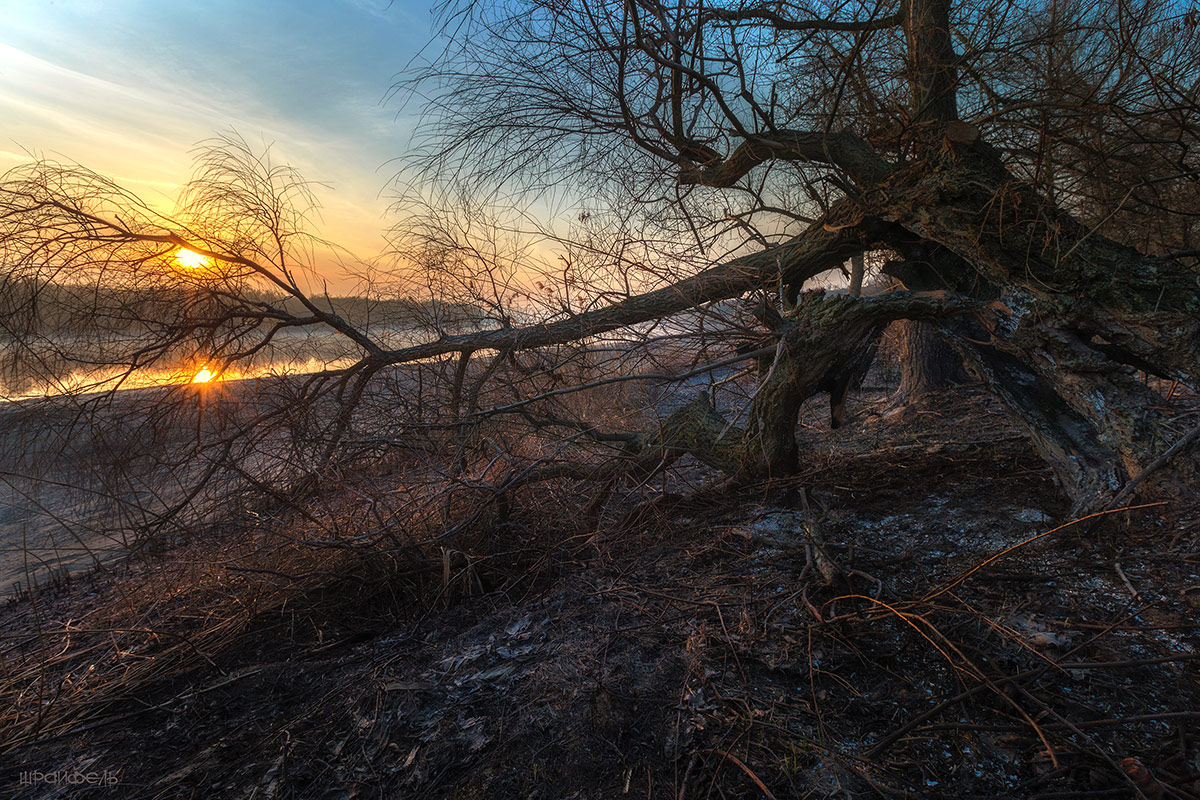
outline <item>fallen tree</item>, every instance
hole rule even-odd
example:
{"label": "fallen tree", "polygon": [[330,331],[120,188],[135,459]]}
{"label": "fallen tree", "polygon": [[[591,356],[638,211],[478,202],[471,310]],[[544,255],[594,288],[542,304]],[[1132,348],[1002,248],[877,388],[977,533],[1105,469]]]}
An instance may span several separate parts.
{"label": "fallen tree", "polygon": [[[946,0],[905,0],[897,4],[822,7],[748,2],[679,8],[654,2],[525,5],[522,18],[482,2],[454,6],[460,49],[424,77],[450,79],[449,110],[434,116],[438,158],[425,161],[427,173],[455,180],[506,177],[560,167],[557,152],[584,153],[604,165],[601,144],[622,140],[643,158],[621,156],[629,189],[674,180],[679,186],[726,190],[749,200],[726,220],[803,218],[803,208],[775,202],[789,186],[824,187],[828,210],[787,243],[761,247],[754,255],[571,321],[582,335],[593,320],[602,329],[762,287],[777,290],[787,327],[771,369],[764,369],[747,430],[731,436],[728,423],[702,402],[667,424],[666,440],[689,439],[688,450],[726,472],[744,477],[785,473],[794,467],[794,408],[873,334],[861,317],[870,303],[806,301],[790,306],[815,269],[870,252],[891,254],[885,270],[915,292],[948,291],[964,304],[986,304],[992,313],[941,321],[936,331],[1026,426],[1079,511],[1101,505],[1181,437],[1161,396],[1137,372],[1194,386],[1198,373],[1200,281],[1190,244],[1196,214],[1181,197],[1194,197],[1197,123],[1194,20],[1155,3],[994,6]],[[1196,452],[1187,450],[1156,475],[1154,490],[1177,498],[1196,485]],[[513,129],[535,134],[538,146],[515,174],[511,167]],[[1174,233],[1136,238],[1165,255],[1149,255],[1119,240],[1147,223]],[[886,302],[888,319],[929,318],[928,307]],[[737,264],[778,265],[741,282],[723,280]],[[465,49],[484,41],[504,44],[508,54],[482,60]],[[512,343],[549,334],[539,329],[501,334]],[[515,114],[498,126],[483,112]],[[960,119],[964,105],[978,122]],[[446,155],[463,158],[446,170]],[[687,214],[684,198],[669,202]],[[762,241],[762,230],[741,226]]]}
{"label": "fallen tree", "polygon": [[[303,213],[287,210],[304,198],[304,184],[232,142],[208,152],[180,220],[161,218],[120,189],[87,173],[40,164],[10,173],[3,187],[1,238],[9,281],[40,281],[65,273],[147,289],[190,287],[197,303],[128,346],[122,362],[135,370],[200,333],[227,367],[247,358],[284,330],[323,326],[347,339],[354,358],[310,382],[313,391],[334,391],[342,409],[327,418],[323,458],[331,458],[369,384],[388,367],[446,356],[457,358],[448,425],[462,425],[496,409],[462,408],[473,359],[486,358],[482,382],[515,354],[585,341],[751,294],[767,300],[758,314],[758,386],[743,428],[702,399],[680,409],[654,431],[610,435],[624,457],[661,464],[685,452],[741,481],[792,474],[800,461],[793,432],[800,406],[816,392],[830,391],[836,417],[884,325],[895,320],[920,321],[1022,420],[1078,511],[1099,508],[1182,438],[1167,402],[1138,372],[1194,387],[1200,371],[1200,276],[1188,247],[1195,223],[1194,210],[1161,194],[1164,187],[1185,195],[1196,184],[1196,38],[1161,4],[1083,7],[1066,23],[1055,4],[1000,8],[938,0],[814,9],[786,3],[677,7],[641,2],[530,2],[520,9],[470,2],[448,9],[453,35],[443,58],[413,79],[418,87],[441,81],[429,147],[413,159],[425,184],[467,190],[564,179],[564,162],[610,200],[579,216],[584,237],[566,242],[608,270],[537,320],[515,323],[508,286],[480,254],[452,264],[456,245],[425,223],[408,224],[424,238],[399,239],[414,262],[468,290],[438,301],[485,309],[493,327],[457,332],[443,329],[423,343],[398,348],[311,298],[297,278]],[[908,291],[872,298],[803,292],[806,281],[865,254],[877,256]],[[1197,452],[1183,447],[1140,488],[1178,499],[1197,489]],[[161,269],[180,247],[210,258],[219,267],[198,278]],[[1117,123],[1128,123],[1112,157],[1091,141]],[[1163,220],[1159,237],[1138,235],[1142,251],[1121,240],[1154,219]],[[620,231],[633,220],[645,230],[636,259]],[[1141,183],[1111,165],[1114,160],[1150,171]],[[718,210],[711,199],[723,192],[742,204]],[[566,426],[604,438],[587,419]],[[647,290],[635,292],[629,276],[640,269]],[[1047,67],[1021,49],[1052,54]],[[247,291],[264,285],[287,302]],[[1119,77],[1101,70],[1103,59],[1120,65]],[[561,284],[576,286],[569,257]]]}

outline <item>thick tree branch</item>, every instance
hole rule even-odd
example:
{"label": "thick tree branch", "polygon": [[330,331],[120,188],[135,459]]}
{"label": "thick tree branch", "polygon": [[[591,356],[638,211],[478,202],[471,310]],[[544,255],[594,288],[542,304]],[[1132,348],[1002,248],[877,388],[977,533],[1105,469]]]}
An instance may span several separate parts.
{"label": "thick tree branch", "polygon": [[436,341],[386,352],[374,357],[381,364],[405,363],[451,353],[484,350],[522,350],[561,344],[667,316],[711,302],[732,298],[781,279],[796,287],[806,279],[838,266],[847,258],[869,245],[870,232],[859,214],[848,223],[838,222],[855,213],[853,204],[845,202],[834,207],[829,214],[787,243],[734,259],[660,289],[633,296],[609,306],[551,323],[442,337]]}
{"label": "thick tree branch", "polygon": [[683,170],[678,175],[678,183],[719,187],[731,187],[755,167],[769,160],[779,160],[824,163],[839,168],[853,179],[859,188],[866,189],[878,185],[893,172],[892,166],[859,137],[848,130],[832,133],[780,129],[774,132],[759,134],[740,145],[729,157],[719,161]]}
{"label": "thick tree branch", "polygon": [[686,453],[738,480],[786,476],[797,470],[799,455],[794,434],[801,405],[815,393],[826,390],[831,380],[877,336],[882,326],[895,319],[932,319],[984,312],[986,305],[948,292],[920,293],[901,292],[869,298],[811,292],[785,316],[783,338],[752,403],[747,428],[733,427],[712,405],[705,393],[673,413],[662,425],[657,435],[645,436],[646,448],[667,458]]}
{"label": "thick tree branch", "polygon": [[954,64],[956,60],[950,33],[950,0],[905,0],[902,7],[906,14],[905,26],[909,49],[910,76],[916,120],[920,122],[946,122],[957,118],[957,79]]}
{"label": "thick tree branch", "polygon": [[904,22],[903,12],[879,18],[860,21],[842,21],[818,19],[791,19],[764,5],[748,7],[740,9],[712,9],[705,12],[700,22],[715,20],[726,22],[761,22],[778,31],[814,31],[857,32],[881,30],[898,26]]}

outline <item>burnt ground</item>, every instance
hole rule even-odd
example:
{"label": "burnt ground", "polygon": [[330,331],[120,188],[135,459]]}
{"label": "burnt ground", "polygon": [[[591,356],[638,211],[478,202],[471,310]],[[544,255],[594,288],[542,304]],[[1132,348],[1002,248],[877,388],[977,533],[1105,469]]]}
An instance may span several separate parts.
{"label": "burnt ground", "polygon": [[[676,473],[652,502],[611,510],[597,524],[579,525],[581,497],[566,490],[537,489],[508,520],[488,523],[471,549],[442,543],[419,560],[380,546],[372,555],[330,546],[262,560],[269,532],[296,531],[303,522],[259,519],[32,598],[10,601],[0,614],[5,699],[0,718],[0,797],[471,798],[1199,797],[1200,789],[1200,533],[1195,509],[1158,506],[1073,524],[1049,474],[1023,437],[976,388],[967,387],[901,419],[882,416],[883,395],[861,408],[854,425],[830,435],[814,410],[800,432],[809,460],[795,484],[728,491],[695,488],[713,478],[694,465]],[[116,775],[113,786],[31,785],[30,772],[105,775]],[[843,575],[826,586],[812,559],[812,520]]]}

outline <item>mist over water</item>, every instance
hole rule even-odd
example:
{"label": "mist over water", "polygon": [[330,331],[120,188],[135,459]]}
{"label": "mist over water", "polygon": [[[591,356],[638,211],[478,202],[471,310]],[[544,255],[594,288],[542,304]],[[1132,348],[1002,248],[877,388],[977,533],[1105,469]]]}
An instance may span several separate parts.
{"label": "mist over water", "polygon": [[[196,346],[181,346],[144,368],[113,364],[115,354],[128,353],[136,337],[50,336],[18,342],[0,340],[0,593],[46,580],[63,570],[74,572],[126,554],[132,541],[183,502],[189,510],[172,518],[185,526],[227,505],[242,471],[268,481],[286,469],[296,455],[286,417],[261,431],[248,424],[254,416],[291,408],[296,399],[287,381],[253,381],[195,392],[187,386],[204,366],[221,382],[340,369],[351,365],[362,355],[354,344],[332,331],[280,331],[268,344],[245,335],[236,345],[243,351],[260,344],[263,348],[227,367],[219,355],[205,357]],[[398,348],[437,337],[429,330],[398,326],[372,329],[371,336],[385,347]],[[231,451],[222,450],[225,435],[234,430],[248,431]],[[322,400],[309,400],[314,415],[321,416]]]}
{"label": "mist over water", "polygon": [[[182,346],[147,366],[131,367],[129,363],[117,363],[120,354],[129,352],[130,339],[112,340],[106,343],[88,339],[54,336],[21,343],[0,341],[0,402],[4,401],[190,383],[200,370],[207,367],[218,381],[292,374],[303,374],[346,368],[361,358],[361,350],[343,337],[330,331],[282,331],[258,351],[229,364],[231,353],[205,353],[201,346]],[[373,328],[370,334],[386,348],[400,348],[436,338],[436,334],[410,327]],[[237,349],[249,350],[252,342],[242,341]]]}

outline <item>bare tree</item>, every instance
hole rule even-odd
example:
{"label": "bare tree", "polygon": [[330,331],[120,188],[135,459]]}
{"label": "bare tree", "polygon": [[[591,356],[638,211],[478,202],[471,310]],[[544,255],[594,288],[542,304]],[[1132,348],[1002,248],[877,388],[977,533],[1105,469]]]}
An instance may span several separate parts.
{"label": "bare tree", "polygon": [[[778,293],[776,340],[782,344],[741,439],[744,473],[789,470],[792,411],[827,378],[805,370],[790,374],[780,395],[771,386],[791,358],[812,366],[824,344],[800,339],[873,307],[873,322],[928,314],[943,338],[1022,420],[1080,508],[1101,502],[1181,437],[1134,369],[1189,383],[1196,377],[1195,271],[1188,248],[1195,219],[1190,206],[1163,198],[1186,197],[1195,183],[1197,43],[1193,20],[1168,3],[1033,2],[1016,4],[909,0],[900,3],[666,4],[652,2],[462,3],[445,7],[450,49],[412,84],[435,93],[420,177],[482,191],[503,186],[540,190],[570,178],[609,201],[613,213],[641,212],[643,241],[656,242],[664,288],[552,326],[504,333],[502,347],[570,328],[581,336],[766,288]],[[894,253],[886,271],[917,292],[946,291],[936,308],[895,297],[849,304],[827,297],[790,306],[806,279],[868,249]],[[1185,454],[1155,477],[1168,494],[1194,481],[1195,455]],[[614,284],[640,272],[614,249],[610,260]],[[1131,219],[1152,217],[1161,236],[1132,235]],[[728,430],[706,407],[691,420]],[[687,242],[707,268],[677,258]],[[868,341],[877,329],[866,325],[852,334]]]}
{"label": "bare tree", "polygon": [[[443,478],[498,499],[515,486],[548,477],[586,478],[605,488],[623,476],[645,476],[687,453],[741,481],[792,474],[801,462],[793,431],[802,404],[819,391],[831,393],[836,417],[883,327],[896,319],[923,322],[1023,421],[1078,509],[1102,506],[1136,477],[1143,488],[1178,497],[1196,486],[1196,454],[1170,448],[1183,437],[1162,397],[1134,374],[1139,370],[1193,385],[1199,363],[1192,207],[1175,199],[1195,185],[1197,42],[1191,22],[1165,3],[981,2],[659,4],[653,0],[514,3],[465,2],[444,7],[446,46],[406,87],[429,102],[425,133],[409,165],[405,223],[396,230],[396,268],[374,275],[379,287],[418,286],[427,296],[428,337],[400,340],[306,292],[302,272],[311,266],[307,184],[236,140],[205,151],[177,219],[163,218],[118,187],[82,170],[39,164],[10,173],[3,184],[0,237],[8,285],[23,288],[9,335],[28,362],[44,363],[32,307],[53,287],[91,319],[112,319],[98,351],[52,345],[55,360],[121,365],[126,376],[200,345],[219,370],[233,370],[293,330],[323,329],[345,344],[336,366],[312,374],[271,410],[243,410],[203,446],[240,476],[279,419],[295,430],[278,472],[298,481],[354,453],[423,438],[429,449],[452,447]],[[758,383],[742,405],[723,408],[707,392],[652,424],[605,419],[567,403],[577,392],[630,381],[689,381],[753,358]],[[908,289],[874,297],[803,292],[805,282],[868,252],[889,254],[885,270]],[[484,433],[483,422],[503,418],[558,436],[552,451],[520,454],[515,438]],[[441,393],[426,403],[422,380],[397,379],[399,364],[425,364]],[[116,283],[168,308],[164,314],[96,289]],[[191,274],[171,267],[181,247],[212,261],[210,269]],[[536,222],[556,202],[574,208],[571,221]],[[455,328],[446,318],[450,308],[470,309],[471,326]],[[1134,235],[1147,218],[1164,220],[1153,237]]]}
{"label": "bare tree", "polygon": [[[897,547],[881,544],[873,563],[897,559],[902,600],[844,585],[809,603],[806,569],[771,568],[751,581],[729,580],[730,565],[771,564],[801,525],[791,512],[717,527],[711,548],[595,569],[564,565],[595,547],[614,493],[636,492],[686,454],[724,475],[729,493],[798,486],[806,458],[795,431],[804,403],[827,392],[836,425],[884,327],[898,321],[925,326],[1022,421],[1078,513],[1119,507],[1137,491],[1195,506],[1200,426],[1153,378],[1200,389],[1200,277],[1195,246],[1200,38],[1175,3],[1073,0],[780,0],[666,5],[655,0],[460,0],[443,8],[446,46],[406,87],[427,102],[427,126],[409,165],[392,254],[352,266],[367,279],[360,297],[325,297],[317,268],[313,185],[235,136],[205,146],[178,210],[166,216],[108,180],[77,167],[35,162],[0,177],[0,509],[15,496],[94,548],[101,533],[137,547],[219,515],[245,520],[199,551],[223,562],[100,589],[99,603],[27,604],[36,635],[15,630],[4,657],[10,708],[0,713],[6,749],[33,746],[74,770],[76,732],[99,754],[122,752],[94,723],[164,724],[170,768],[146,779],[149,794],[182,783],[302,792],[363,785],[363,774],[408,791],[532,786],[523,772],[478,769],[487,747],[521,765],[547,735],[542,718],[508,736],[508,712],[533,697],[565,709],[561,727],[580,755],[595,750],[579,715],[607,742],[612,719],[660,719],[616,749],[607,778],[586,787],[628,786],[639,748],[662,738],[665,767],[645,763],[647,791],[681,796],[728,761],[764,792],[773,774],[725,743],[776,730],[755,748],[790,778],[807,763],[806,790],[830,792],[848,767],[879,794],[940,792],[941,750],[911,737],[1031,727],[1049,760],[1030,762],[1032,738],[1015,736],[993,758],[1029,762],[992,782],[1036,791],[1059,779],[1095,794],[1116,774],[1148,797],[1187,784],[1192,753],[1182,727],[1168,750],[1146,725],[1183,724],[1194,712],[1114,713],[1134,701],[1117,681],[1072,719],[1081,696],[1074,672],[1134,671],[1155,687],[1177,685],[1186,660],[1168,615],[1143,624],[1124,612],[1076,639],[1018,622],[1003,591],[986,607],[959,599],[967,581],[1000,580],[993,563],[1066,528],[982,544],[964,572],[950,562],[914,583]],[[237,718],[259,758],[236,762],[198,741],[187,721],[212,715],[218,689],[240,696],[266,692]],[[404,635],[349,652],[377,603],[447,629],[408,660]],[[464,682],[502,630],[536,631],[535,651],[485,693]],[[759,694],[726,693],[795,660],[807,627],[812,684],[786,707],[770,674]],[[489,695],[499,696],[500,736],[426,745]],[[880,267],[905,288],[885,293],[805,290],[828,272]],[[827,582],[846,578],[804,493],[803,545]],[[899,689],[887,707],[900,726],[876,725],[880,692],[857,690],[822,710],[822,688],[870,681]],[[504,583],[476,613],[427,616],[492,577]],[[1130,593],[1129,615],[1158,602],[1142,577],[1105,563]],[[264,365],[293,354],[314,360],[292,375],[265,375]],[[450,699],[435,716],[391,725],[438,693]],[[790,746],[807,730],[840,744],[805,755]],[[757,667],[737,655],[764,637],[780,644]],[[1110,611],[1123,603],[1096,571],[1089,591]],[[1043,613],[1063,617],[1063,589],[1047,581]],[[677,712],[699,681],[719,703]],[[572,510],[541,526],[522,507]],[[1015,580],[1048,562],[1026,549]],[[300,694],[329,679],[322,701],[306,707]],[[661,681],[617,680],[654,664]],[[552,571],[567,574],[544,594],[534,577]],[[614,713],[615,692],[649,699]],[[562,677],[545,692],[525,692],[551,672]],[[871,763],[908,736],[907,753]],[[584,617],[596,619],[582,634],[559,635]],[[243,381],[189,383],[203,372]],[[29,522],[4,513],[0,534]],[[311,670],[286,678],[306,651]],[[670,576],[662,593],[642,584]]]}

